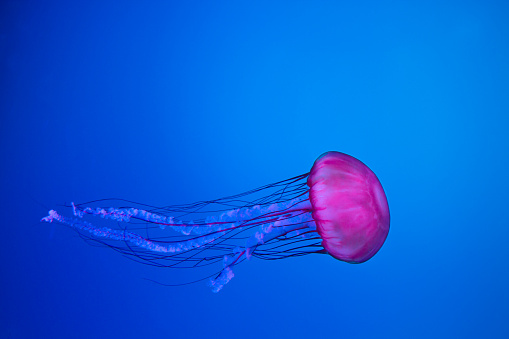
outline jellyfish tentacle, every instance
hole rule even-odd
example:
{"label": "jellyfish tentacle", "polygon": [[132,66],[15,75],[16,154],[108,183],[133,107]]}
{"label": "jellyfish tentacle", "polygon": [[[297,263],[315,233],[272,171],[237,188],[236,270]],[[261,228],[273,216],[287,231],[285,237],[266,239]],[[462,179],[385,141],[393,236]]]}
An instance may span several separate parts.
{"label": "jellyfish tentacle", "polygon": [[305,199],[297,202],[292,201],[287,209],[262,216],[260,217],[264,218],[268,217],[272,219],[255,222],[254,225],[259,225],[259,230],[248,238],[243,250],[237,249],[232,253],[224,256],[223,263],[223,269],[214,279],[210,279],[209,285],[213,292],[219,292],[234,276],[232,268],[239,260],[250,259],[258,246],[277,238],[282,237],[300,230],[305,230],[306,233],[315,231],[316,227],[312,218],[309,212],[308,201]]}
{"label": "jellyfish tentacle", "polygon": [[41,221],[50,222],[56,221],[69,226],[75,229],[87,232],[98,238],[105,238],[111,240],[118,240],[130,243],[138,247],[146,249],[153,252],[164,253],[178,253],[188,251],[212,243],[225,232],[219,232],[214,235],[210,235],[193,238],[185,241],[176,242],[169,244],[162,244],[158,241],[147,239],[136,233],[123,230],[117,230],[106,227],[97,227],[87,221],[75,218],[70,218],[59,215],[55,210],[51,210],[47,217],[42,218]]}
{"label": "jellyfish tentacle", "polygon": [[[135,261],[158,267],[189,268],[201,268],[222,263],[222,268],[214,274],[209,276],[209,284],[214,293],[220,291],[234,276],[233,267],[252,257],[271,260],[288,257],[303,255],[316,252],[317,230],[312,216],[313,208],[309,196],[309,190],[305,181],[309,177],[307,173],[302,175],[240,194],[215,200],[195,202],[191,204],[173,205],[160,207],[143,204],[121,199],[104,199],[66,206],[72,207],[73,217],[65,217],[52,210],[42,221],[50,222],[55,221],[68,226],[76,231],[85,241],[93,241],[113,249]],[[106,201],[113,201],[115,207],[97,206]],[[250,197],[251,194],[261,194],[270,189],[272,193]],[[96,221],[88,220],[93,217]]]}

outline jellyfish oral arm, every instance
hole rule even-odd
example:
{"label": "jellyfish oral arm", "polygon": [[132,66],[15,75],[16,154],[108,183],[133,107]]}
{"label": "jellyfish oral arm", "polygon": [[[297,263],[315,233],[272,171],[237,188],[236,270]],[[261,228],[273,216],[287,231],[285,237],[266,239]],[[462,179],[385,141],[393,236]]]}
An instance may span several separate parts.
{"label": "jellyfish oral arm", "polygon": [[123,230],[117,230],[106,227],[96,227],[87,221],[75,218],[70,218],[59,215],[55,210],[51,210],[47,217],[42,218],[41,221],[48,222],[53,222],[54,220],[78,230],[87,232],[97,238],[101,238],[128,242],[138,247],[146,249],[153,252],[164,253],[178,253],[198,248],[214,241],[220,235],[205,237],[199,237],[195,239],[184,241],[171,245],[161,245],[154,241],[145,238],[136,233]]}
{"label": "jellyfish oral arm", "polygon": [[281,237],[287,237],[300,236],[304,238],[309,238],[316,235],[316,226],[310,214],[306,208],[299,208],[286,211],[285,213],[276,213],[281,216],[274,220],[268,223],[262,223],[259,230],[247,239],[245,247],[241,250],[239,247],[238,253],[224,256],[223,265],[223,269],[218,276],[210,281],[209,285],[216,294],[235,276],[231,268],[240,261],[246,259],[250,259],[258,246],[261,246]]}
{"label": "jellyfish oral arm", "polygon": [[[175,217],[136,208],[98,208],[85,207],[71,203],[74,217],[64,217],[53,209],[40,221],[49,222],[55,221],[68,226],[90,239],[122,242],[137,256],[137,248],[160,254],[161,258],[177,255],[191,256],[195,260],[209,260],[202,251],[220,250],[227,251],[223,257],[223,268],[210,283],[213,291],[217,292],[234,277],[232,267],[252,257],[258,248],[265,248],[265,243],[278,248],[280,241],[297,237],[307,239],[316,235],[316,227],[311,216],[311,205],[306,193],[296,199],[277,203],[228,210],[218,215],[209,216],[204,219],[183,221]],[[161,232],[175,232],[182,235],[176,237],[184,240],[162,241],[160,237],[148,237],[129,230],[133,228],[127,224],[136,224],[145,223],[146,227],[157,228]],[[114,221],[118,228],[99,227],[85,220],[85,216]],[[235,240],[239,244],[235,247],[229,244]],[[144,258],[153,259],[143,253]],[[260,255],[268,255],[261,250]],[[118,249],[119,244],[111,246]],[[275,255],[273,251],[269,255]]]}

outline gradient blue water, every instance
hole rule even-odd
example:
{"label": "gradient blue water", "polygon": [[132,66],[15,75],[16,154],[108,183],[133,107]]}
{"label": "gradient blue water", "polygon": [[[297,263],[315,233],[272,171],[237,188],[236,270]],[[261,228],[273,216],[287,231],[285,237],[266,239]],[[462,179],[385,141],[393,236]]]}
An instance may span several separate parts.
{"label": "gradient blue water", "polygon": [[[508,7],[505,2],[480,1],[458,2],[436,1],[347,4],[339,1],[187,2],[178,5],[164,2],[2,1],[0,24],[0,210],[1,216],[0,337],[5,338],[405,338],[509,338],[509,272],[508,219],[509,35]],[[108,249],[92,247],[67,228],[37,222],[49,209],[65,203],[113,196],[159,205],[217,198],[307,172],[318,155],[327,150],[343,151],[361,159],[378,175],[386,191],[392,215],[391,232],[382,250],[368,263],[353,266],[320,255],[274,262],[250,261],[236,268],[236,277],[217,295],[203,284],[174,288],[161,287],[142,278],[164,281],[186,276],[186,272],[150,268],[130,261]]]}

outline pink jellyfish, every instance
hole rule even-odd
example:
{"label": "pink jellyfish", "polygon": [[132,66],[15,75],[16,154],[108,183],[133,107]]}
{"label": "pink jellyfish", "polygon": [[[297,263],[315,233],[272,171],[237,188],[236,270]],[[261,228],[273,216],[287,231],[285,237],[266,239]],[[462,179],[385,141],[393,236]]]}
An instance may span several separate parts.
{"label": "pink jellyfish", "polygon": [[[253,257],[266,260],[275,260],[317,253],[326,253],[339,260],[350,263],[362,263],[370,259],[379,251],[389,233],[390,217],[387,200],[383,189],[377,177],[367,166],[357,159],[346,154],[332,151],[323,154],[315,162],[310,172],[243,193],[210,201],[158,207],[116,199],[103,199],[79,204],[71,203],[74,217],[65,217],[52,210],[41,221],[49,222],[56,221],[77,231],[83,238],[98,242],[118,251],[134,260],[159,267],[188,268],[208,271],[201,280],[208,279],[214,293],[220,291],[234,276],[232,268],[242,262]],[[116,206],[107,208],[100,205],[106,201]],[[93,225],[87,218],[96,218]]]}

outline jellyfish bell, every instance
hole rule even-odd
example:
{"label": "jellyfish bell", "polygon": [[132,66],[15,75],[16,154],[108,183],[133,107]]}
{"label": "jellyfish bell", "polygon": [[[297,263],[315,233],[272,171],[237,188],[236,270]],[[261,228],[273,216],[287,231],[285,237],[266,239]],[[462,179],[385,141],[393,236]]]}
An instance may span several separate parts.
{"label": "jellyfish bell", "polygon": [[357,159],[346,154],[338,152],[327,152],[320,156],[315,162],[308,177],[309,197],[312,207],[312,217],[316,224],[318,233],[322,239],[322,244],[325,250],[336,259],[351,263],[361,263],[367,261],[376,254],[383,244],[389,232],[390,218],[387,200],[382,187],[377,177],[367,166]]}
{"label": "jellyfish bell", "polygon": [[[78,232],[81,237],[109,247],[138,262],[158,267],[175,268],[212,269],[212,274],[205,276],[214,292],[220,291],[234,276],[233,267],[253,257],[265,260],[277,260],[312,254],[326,253],[339,260],[351,263],[362,263],[374,256],[382,246],[389,232],[390,217],[386,196],[378,179],[372,171],[360,161],[348,155],[338,152],[326,152],[316,160],[310,172],[239,194],[214,200],[186,204],[158,207],[117,199],[102,199],[90,202],[70,205],[74,216],[69,217],[52,210],[40,221],[51,222],[56,221]],[[105,201],[116,206],[104,207]],[[95,219],[93,223],[86,219]]]}

